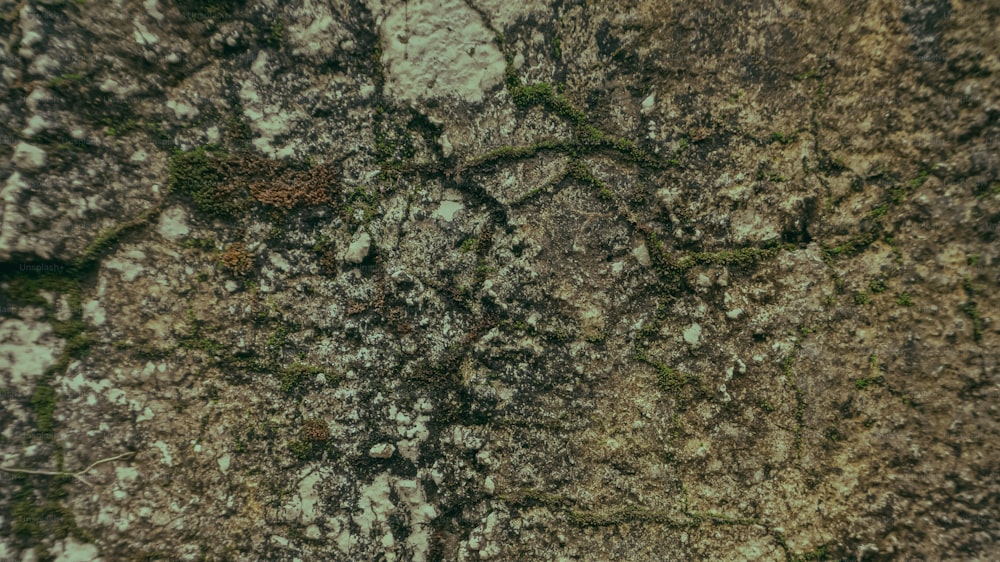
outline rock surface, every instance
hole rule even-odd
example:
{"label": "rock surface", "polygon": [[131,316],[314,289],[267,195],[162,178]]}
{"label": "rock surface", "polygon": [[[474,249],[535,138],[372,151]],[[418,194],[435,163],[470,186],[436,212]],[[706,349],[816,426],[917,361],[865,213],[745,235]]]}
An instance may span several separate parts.
{"label": "rock surface", "polygon": [[0,0],[0,311],[0,560],[990,560],[1000,540],[999,349],[1000,91],[996,6],[932,0],[739,3],[660,1],[351,0],[331,3],[242,0],[129,0],[113,3]]}

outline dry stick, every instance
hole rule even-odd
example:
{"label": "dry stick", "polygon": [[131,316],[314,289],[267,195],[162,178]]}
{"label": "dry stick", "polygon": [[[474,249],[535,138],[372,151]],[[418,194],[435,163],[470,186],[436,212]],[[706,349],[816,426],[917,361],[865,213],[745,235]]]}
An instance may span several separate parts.
{"label": "dry stick", "polygon": [[129,452],[112,457],[99,460],[93,463],[83,470],[76,472],[64,472],[26,469],[0,466],[0,471],[12,473],[17,473],[52,476],[70,476],[84,483],[89,487],[94,486],[81,476],[86,473],[96,466],[105,463],[114,461],[137,453]]}

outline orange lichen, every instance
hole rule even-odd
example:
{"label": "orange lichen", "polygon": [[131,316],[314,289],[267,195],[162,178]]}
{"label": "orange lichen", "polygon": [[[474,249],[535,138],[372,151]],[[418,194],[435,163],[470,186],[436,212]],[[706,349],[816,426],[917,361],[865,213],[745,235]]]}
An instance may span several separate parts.
{"label": "orange lichen", "polygon": [[243,156],[232,160],[227,166],[227,179],[235,185],[246,187],[253,198],[264,205],[286,211],[302,206],[313,206],[333,203],[336,190],[336,171],[332,165],[320,165],[305,170],[293,169],[286,163],[249,156]]}
{"label": "orange lichen", "polygon": [[312,420],[308,420],[303,423],[302,432],[304,439],[316,443],[327,441],[330,437],[330,432],[326,423],[321,420],[314,419]]}
{"label": "orange lichen", "polygon": [[229,246],[223,254],[221,260],[222,264],[235,276],[239,277],[246,276],[253,268],[253,256],[242,243],[234,243]]}

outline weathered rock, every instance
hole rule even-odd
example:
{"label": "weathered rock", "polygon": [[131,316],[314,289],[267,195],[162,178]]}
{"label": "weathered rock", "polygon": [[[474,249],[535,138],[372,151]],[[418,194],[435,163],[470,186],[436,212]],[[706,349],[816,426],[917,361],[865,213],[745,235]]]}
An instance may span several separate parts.
{"label": "weathered rock", "polygon": [[385,459],[389,458],[394,454],[396,449],[394,445],[387,443],[380,443],[371,447],[368,453],[370,457]]}
{"label": "weathered rock", "polygon": [[362,262],[369,254],[371,249],[371,236],[365,232],[361,232],[351,244],[348,248],[344,258],[346,262],[358,264]]}
{"label": "weathered rock", "polygon": [[115,4],[45,0],[0,8],[0,266],[0,467],[86,471],[83,479],[0,471],[0,559],[523,560],[598,559],[990,559],[997,540],[997,322],[999,60],[993,55],[997,14],[987,6],[917,0],[879,4],[861,15],[843,0],[748,7],[737,3],[402,0],[326,3],[134,0]]}
{"label": "weathered rock", "polygon": [[15,148],[13,159],[13,164],[18,168],[24,170],[37,170],[43,167],[46,162],[46,154],[44,150],[36,146],[27,143],[21,142]]}

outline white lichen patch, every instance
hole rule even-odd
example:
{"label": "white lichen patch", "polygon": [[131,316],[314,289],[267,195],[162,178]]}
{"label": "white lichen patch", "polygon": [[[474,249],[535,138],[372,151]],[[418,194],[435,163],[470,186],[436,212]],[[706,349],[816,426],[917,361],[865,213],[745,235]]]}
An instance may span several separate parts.
{"label": "white lichen patch", "polygon": [[354,523],[359,526],[363,537],[369,537],[375,525],[378,522],[384,523],[395,510],[395,506],[389,498],[391,488],[388,473],[382,473],[370,485],[361,489],[359,503],[360,513],[353,516]]}
{"label": "white lichen patch", "polygon": [[511,2],[504,0],[477,0],[471,3],[484,12],[488,14],[495,29],[503,29],[521,19],[525,19],[532,16],[542,17],[551,10],[549,3],[544,0],[521,0],[517,2]]}
{"label": "white lichen patch", "polygon": [[288,134],[302,117],[298,111],[291,111],[276,104],[269,104],[264,101],[253,84],[248,81],[243,84],[239,94],[244,106],[244,114],[254,135],[253,144],[256,149],[272,157],[285,157],[289,155],[292,147],[277,148],[272,146],[277,137]]}
{"label": "white lichen patch", "polygon": [[187,221],[187,214],[181,207],[174,207],[164,211],[160,216],[158,232],[164,238],[171,241],[177,241],[188,234],[190,230]]}
{"label": "white lichen patch", "polygon": [[106,312],[98,300],[91,300],[86,303],[83,308],[83,315],[84,319],[96,326],[102,326],[106,321]]}
{"label": "white lichen patch", "polygon": [[396,482],[395,488],[399,497],[407,506],[409,510],[411,531],[407,540],[407,544],[411,548],[412,558],[415,562],[422,562],[426,560],[429,549],[431,531],[430,522],[438,515],[433,506],[427,503],[423,488],[415,480],[400,480]]}
{"label": "white lichen patch", "polygon": [[54,364],[58,355],[60,346],[49,325],[43,322],[13,318],[0,323],[0,373],[7,373],[6,386],[17,388],[23,392],[30,392],[30,380],[41,375],[48,367]]}
{"label": "white lichen patch", "polygon": [[320,514],[317,508],[320,500],[319,492],[317,486],[323,478],[323,474],[312,467],[306,467],[300,474],[297,495],[291,498],[284,508],[284,518],[289,521],[299,521],[304,524],[312,524]]}
{"label": "white lichen patch", "polygon": [[52,551],[56,562],[101,562],[102,559],[99,554],[97,547],[92,544],[81,543],[72,537],[68,537],[63,541],[58,541]]}
{"label": "white lichen patch", "polygon": [[502,54],[493,42],[493,33],[487,29],[479,15],[460,0],[424,0],[415,2],[400,3],[391,10],[382,25],[383,63],[386,69],[387,86],[394,97],[406,101],[415,101],[428,98],[451,97],[474,103],[482,101],[484,93],[501,82],[505,68],[505,62]]}
{"label": "white lichen patch", "polygon": [[702,332],[702,327],[698,324],[693,324],[683,330],[683,337],[686,343],[693,345],[698,345]]}
{"label": "white lichen patch", "polygon": [[[287,32],[288,42],[294,55],[325,60],[335,56],[339,51],[350,50],[352,43],[350,36],[340,24],[344,20],[346,7],[343,3],[329,6],[323,3],[314,3],[306,2],[301,8],[294,13],[293,20],[289,24]],[[342,13],[332,13],[339,7]]]}
{"label": "white lichen patch", "polygon": [[145,256],[140,252],[131,252],[125,256],[112,258],[105,261],[103,265],[107,269],[121,272],[122,278],[125,282],[130,282],[134,281],[144,272],[145,268],[141,265],[132,260],[142,260]]}
{"label": "white lichen patch", "polygon": [[435,213],[435,216],[448,222],[453,220],[456,213],[464,209],[464,205],[459,202],[446,200],[441,202]]}
{"label": "white lichen patch", "polygon": [[167,443],[161,441],[157,441],[152,444],[152,446],[158,449],[161,453],[161,463],[166,465],[169,467],[173,467],[173,458],[169,450]]}

